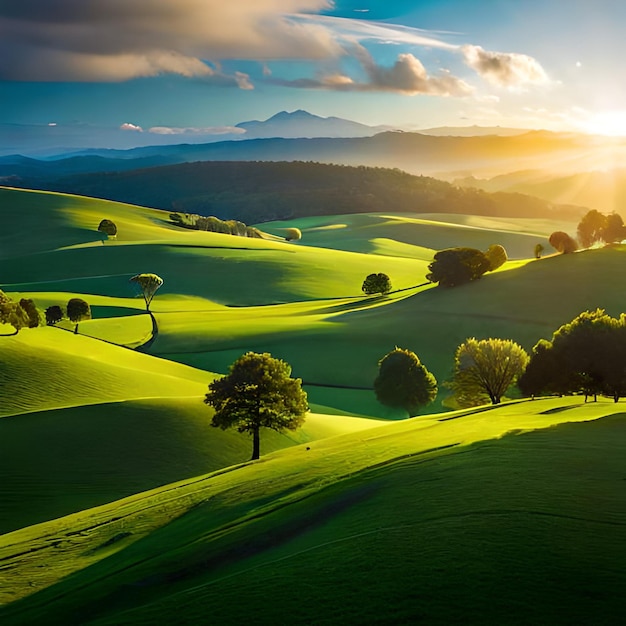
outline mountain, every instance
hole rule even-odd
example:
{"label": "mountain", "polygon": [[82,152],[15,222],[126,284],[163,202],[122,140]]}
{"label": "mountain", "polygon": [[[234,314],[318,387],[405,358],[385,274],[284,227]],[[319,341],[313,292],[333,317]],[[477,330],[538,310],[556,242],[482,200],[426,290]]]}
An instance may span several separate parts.
{"label": "mountain", "polygon": [[477,136],[487,136],[491,135],[500,136],[514,136],[528,133],[529,129],[516,128],[494,127],[484,127],[473,125],[472,126],[450,127],[439,127],[415,130],[415,131],[425,135],[466,137]]}
{"label": "mountain", "polygon": [[[152,166],[199,161],[311,161],[344,165],[397,168],[413,174],[429,175],[450,179],[466,176],[489,177],[521,169],[540,169],[567,173],[584,171],[609,158],[626,166],[626,143],[604,142],[590,136],[534,131],[512,137],[494,136],[454,137],[388,131],[369,137],[337,138],[268,138],[198,144],[182,144],[166,146],[152,146],[123,150],[92,151],[86,154],[56,160],[51,163],[43,161],[29,162],[28,171],[37,166],[41,178],[90,171],[95,172],[120,171]],[[0,177],[23,175],[22,165],[0,156]],[[91,158],[91,163],[80,160]]]}
{"label": "mountain", "polygon": [[274,137],[293,138],[334,137],[365,137],[392,129],[387,126],[370,126],[337,117],[321,117],[302,110],[291,112],[282,111],[264,121],[251,121],[239,123],[236,127],[245,130],[245,134],[240,135],[237,139],[268,138]]}

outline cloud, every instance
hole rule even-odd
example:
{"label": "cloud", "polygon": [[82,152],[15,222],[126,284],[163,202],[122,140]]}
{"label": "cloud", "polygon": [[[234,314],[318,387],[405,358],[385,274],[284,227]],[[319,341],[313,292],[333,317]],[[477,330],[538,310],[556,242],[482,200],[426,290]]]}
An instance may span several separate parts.
{"label": "cloud", "polygon": [[399,54],[395,63],[390,68],[377,64],[369,53],[361,46],[357,46],[355,54],[368,78],[366,82],[360,82],[340,73],[323,75],[313,79],[301,79],[286,81],[275,79],[270,82],[287,86],[345,91],[377,92],[393,92],[406,95],[418,95],[451,96],[461,97],[473,94],[473,88],[466,82],[444,70],[437,76],[430,76],[420,60],[410,53]]}
{"label": "cloud", "polygon": [[168,73],[199,77],[218,83],[248,89],[252,86],[247,75],[237,73],[228,77],[204,62],[228,59],[324,59],[340,54],[341,48],[331,30],[317,24],[298,22],[287,14],[318,11],[330,7],[330,0],[241,0],[226,2],[218,0],[89,0],[25,0],[0,3],[0,80],[116,81]]}
{"label": "cloud", "polygon": [[467,44],[460,48],[467,65],[473,69],[488,82],[495,85],[505,87],[520,87],[530,84],[544,84],[549,82],[548,76],[537,60],[524,54],[487,51],[480,46]]}
{"label": "cloud", "polygon": [[119,128],[121,129],[119,130],[138,132],[143,132],[143,128],[140,126],[130,123],[123,123]]}
{"label": "cloud", "polygon": [[161,135],[212,135],[235,134],[245,134],[245,129],[231,126],[211,127],[185,127],[181,128],[175,127],[169,127],[157,126],[149,128],[148,132],[151,133]]}

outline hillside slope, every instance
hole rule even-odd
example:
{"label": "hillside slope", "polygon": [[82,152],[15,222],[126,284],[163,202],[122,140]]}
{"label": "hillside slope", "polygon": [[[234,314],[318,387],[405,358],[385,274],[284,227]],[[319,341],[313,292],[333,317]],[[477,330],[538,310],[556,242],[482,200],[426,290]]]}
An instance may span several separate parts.
{"label": "hillside slope", "polygon": [[[67,623],[72,620],[87,624],[150,624],[156,621],[201,621],[209,612],[219,624],[236,624],[247,618],[270,624],[288,614],[290,623],[353,623],[426,621],[430,623],[570,623],[575,620],[617,623],[626,578],[622,567],[626,546],[621,539],[626,518],[623,484],[626,418],[612,403],[584,404],[571,398],[518,403],[492,409],[414,419],[297,448],[274,453],[261,461],[186,482],[4,536],[0,541],[0,558],[15,573],[3,595],[3,601],[44,589],[0,611],[4,624]],[[47,569],[38,568],[52,550],[56,556]],[[249,590],[242,602],[241,588]]]}

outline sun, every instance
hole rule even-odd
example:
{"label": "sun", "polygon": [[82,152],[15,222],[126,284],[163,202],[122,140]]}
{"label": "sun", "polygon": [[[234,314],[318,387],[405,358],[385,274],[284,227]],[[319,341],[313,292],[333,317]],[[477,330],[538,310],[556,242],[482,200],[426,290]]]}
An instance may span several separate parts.
{"label": "sun", "polygon": [[617,137],[626,136],[626,111],[622,110],[615,110],[613,111],[603,111],[592,114],[589,119],[585,124],[585,130],[589,133]]}

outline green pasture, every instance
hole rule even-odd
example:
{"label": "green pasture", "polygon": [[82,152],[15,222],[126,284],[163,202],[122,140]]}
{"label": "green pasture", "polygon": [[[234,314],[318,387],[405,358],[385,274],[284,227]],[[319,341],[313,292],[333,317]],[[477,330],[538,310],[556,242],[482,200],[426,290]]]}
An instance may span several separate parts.
{"label": "green pasture", "polygon": [[626,578],[624,571],[626,506],[623,490],[626,420],[619,406],[607,401],[584,404],[580,398],[560,398],[510,403],[498,407],[414,418],[271,453],[257,462],[242,464],[1,536],[0,561],[11,576],[2,588],[0,618],[3,624],[110,624],[199,623],[207,617],[219,624],[262,623],[455,623],[619,623]]}

